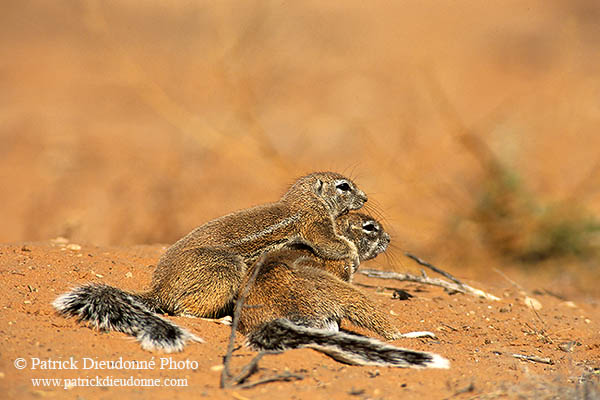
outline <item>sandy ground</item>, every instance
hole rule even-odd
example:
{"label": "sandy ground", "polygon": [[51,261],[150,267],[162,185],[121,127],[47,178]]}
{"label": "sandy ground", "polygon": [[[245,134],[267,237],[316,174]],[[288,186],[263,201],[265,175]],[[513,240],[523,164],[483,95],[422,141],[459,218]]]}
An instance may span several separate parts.
{"label": "sandy ground", "polygon": [[[504,0],[480,2],[456,0],[322,2],[236,1],[67,1],[24,0],[3,4],[0,28],[0,204],[0,341],[0,390],[12,398],[151,398],[203,396],[209,398],[479,398],[575,396],[580,376],[597,385],[600,356],[600,243],[598,226],[593,236],[584,234],[600,217],[600,102],[600,3],[596,0]],[[405,289],[415,296],[406,302],[391,298],[393,290],[362,287],[404,331],[431,329],[439,340],[397,340],[396,345],[436,352],[451,360],[451,370],[425,371],[345,366],[309,349],[264,357],[253,380],[287,370],[304,376],[301,381],[268,383],[251,389],[220,390],[217,382],[230,328],[213,322],[183,318],[172,319],[207,340],[165,360],[198,362],[197,369],[109,370],[31,370],[33,360],[160,360],[164,355],[145,352],[124,334],[100,333],[57,316],[49,304],[57,295],[80,283],[98,281],[137,291],[149,282],[153,267],[165,247],[205,221],[250,206],[276,200],[296,177],[317,170],[333,170],[352,177],[369,196],[366,211],[378,217],[392,237],[392,248],[366,266],[418,274],[420,268],[402,255],[407,250],[503,300],[492,302],[421,285],[356,277],[357,284]],[[33,385],[31,378],[96,378],[186,378],[187,386],[177,388],[55,387]],[[476,213],[494,185],[483,151],[468,146],[464,136],[477,139],[507,171],[519,189],[513,197],[500,193],[486,220]],[[541,263],[523,263],[515,259],[521,249],[558,237],[558,250]],[[241,368],[253,354],[242,348],[235,353],[234,368]],[[512,353],[552,359],[553,365],[517,360]],[[537,314],[523,302],[528,295],[542,303]],[[539,215],[557,215],[558,224],[539,224]],[[29,363],[21,370],[15,368],[17,357]]]}
{"label": "sandy ground", "polygon": [[[583,393],[579,380],[583,375],[594,382],[597,394],[600,363],[600,326],[598,303],[575,299],[560,299],[547,293],[543,279],[521,289],[497,275],[484,282],[465,281],[498,296],[501,301],[491,301],[460,294],[450,295],[439,288],[403,282],[377,280],[358,275],[355,281],[380,307],[389,311],[390,317],[403,331],[428,330],[435,332],[439,339],[406,339],[394,341],[395,345],[438,353],[451,360],[450,370],[414,370],[343,365],[313,350],[303,349],[265,357],[259,364],[260,369],[249,381],[285,372],[301,375],[301,380],[263,384],[249,389],[219,389],[220,369],[230,331],[229,327],[210,321],[182,317],[170,319],[205,339],[206,343],[188,345],[182,353],[167,355],[147,352],[124,334],[99,332],[57,315],[50,304],[57,295],[76,285],[91,281],[108,283],[129,290],[140,290],[149,282],[154,264],[165,247],[159,246],[111,247],[81,246],[59,241],[0,246],[2,324],[0,331],[3,343],[0,365],[0,385],[9,398],[147,398],[188,398],[192,397],[252,399],[327,398],[387,399],[402,396],[413,398],[515,398],[521,395],[531,398],[543,398],[547,395]],[[80,378],[81,386],[97,378],[159,378],[160,383],[186,385],[178,387],[112,387],[104,380],[101,387],[79,387],[73,379]],[[91,361],[121,361],[156,361],[155,367],[144,370],[104,369]],[[232,367],[237,370],[251,359],[253,353],[242,346],[234,355]],[[72,359],[78,369],[52,370],[44,361]],[[413,295],[411,299],[402,301],[392,298],[393,288],[402,288]],[[518,360],[512,354],[548,358],[551,364]],[[535,299],[543,306],[537,312],[523,303],[527,295]],[[32,379],[56,378],[61,380],[36,384]],[[20,357],[25,360],[24,369],[18,369],[15,364]],[[366,267],[377,267],[376,259]]]}

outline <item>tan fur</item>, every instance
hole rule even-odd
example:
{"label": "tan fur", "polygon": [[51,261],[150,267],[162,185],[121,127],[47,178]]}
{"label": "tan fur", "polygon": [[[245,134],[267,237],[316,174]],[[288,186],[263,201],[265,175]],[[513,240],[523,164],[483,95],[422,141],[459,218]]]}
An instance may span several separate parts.
{"label": "tan fur", "polygon": [[[322,259],[306,248],[287,248],[270,252],[263,261],[255,263],[254,268],[261,268],[245,301],[245,305],[240,317],[239,330],[246,335],[265,322],[279,318],[286,318],[295,323],[315,328],[331,329],[337,327],[341,319],[347,319],[355,325],[374,331],[387,339],[393,339],[400,336],[400,332],[392,325],[384,314],[360,291],[348,283],[352,274],[349,262]],[[358,213],[337,217],[339,233],[345,233],[357,246],[362,261],[372,258],[386,249],[389,242],[389,237],[370,216]]]}
{"label": "tan fur", "polygon": [[[355,212],[336,217],[336,230],[339,235],[343,236],[356,246],[360,262],[369,260],[386,250],[390,238],[378,221],[365,214]],[[333,260],[316,257],[309,257],[306,265],[314,267],[316,262],[320,268],[330,273],[340,279],[347,282],[351,282],[352,278],[359,265],[350,264],[347,259],[337,260]],[[295,265],[299,266],[303,265],[305,258],[296,259]]]}
{"label": "tan fur", "polygon": [[343,260],[354,268],[358,267],[359,259],[355,244],[336,232],[334,218],[359,208],[367,201],[366,195],[347,178],[334,172],[319,172],[300,178],[278,202],[238,211],[211,221],[197,228],[170,247],[160,259],[153,277],[152,288],[148,293],[141,294],[149,305],[168,313],[208,317],[223,314],[232,303],[246,274],[248,267],[262,254],[290,244],[309,247],[321,258],[333,260]]}

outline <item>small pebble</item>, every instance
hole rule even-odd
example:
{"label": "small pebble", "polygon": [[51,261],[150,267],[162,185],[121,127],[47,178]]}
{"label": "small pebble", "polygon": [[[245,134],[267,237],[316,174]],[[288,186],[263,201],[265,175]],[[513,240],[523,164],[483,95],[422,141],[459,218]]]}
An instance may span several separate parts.
{"label": "small pebble", "polygon": [[529,297],[525,297],[524,302],[527,306],[535,310],[539,310],[542,308],[542,304],[537,300],[533,298]]}
{"label": "small pebble", "polygon": [[559,343],[558,348],[561,350],[565,352],[572,352],[574,347],[576,343],[575,341],[571,341],[567,342]]}

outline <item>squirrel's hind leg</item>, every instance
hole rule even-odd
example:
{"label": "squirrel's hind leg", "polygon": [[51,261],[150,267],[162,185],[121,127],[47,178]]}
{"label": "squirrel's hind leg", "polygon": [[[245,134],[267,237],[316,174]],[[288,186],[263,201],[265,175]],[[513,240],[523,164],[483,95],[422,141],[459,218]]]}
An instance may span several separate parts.
{"label": "squirrel's hind leg", "polygon": [[241,257],[223,250],[219,250],[204,248],[193,248],[178,253],[176,258],[168,261],[177,265],[170,267],[171,273],[155,277],[152,290],[157,301],[167,312],[179,315],[188,315],[200,317],[222,317],[232,308],[233,302],[245,276],[247,267]]}

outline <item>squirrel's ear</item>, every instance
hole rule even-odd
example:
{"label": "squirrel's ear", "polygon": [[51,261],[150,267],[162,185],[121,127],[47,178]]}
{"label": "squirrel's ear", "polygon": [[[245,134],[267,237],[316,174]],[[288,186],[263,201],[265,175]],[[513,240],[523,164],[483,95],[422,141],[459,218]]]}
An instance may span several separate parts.
{"label": "squirrel's ear", "polygon": [[316,182],[315,183],[315,192],[320,196],[322,195],[323,185],[323,181],[317,178]]}

